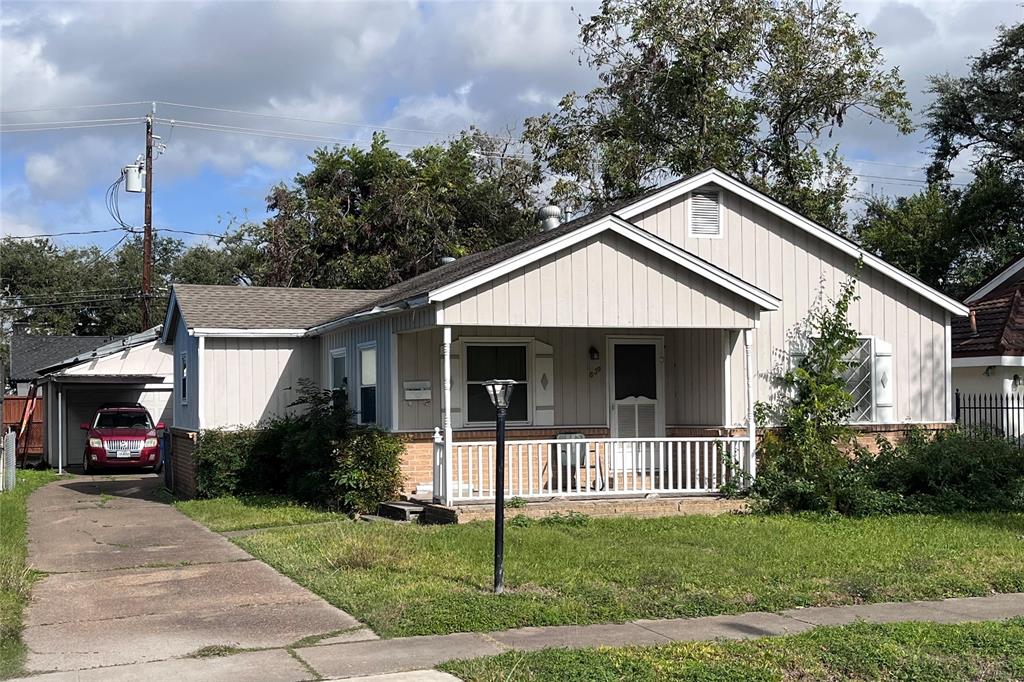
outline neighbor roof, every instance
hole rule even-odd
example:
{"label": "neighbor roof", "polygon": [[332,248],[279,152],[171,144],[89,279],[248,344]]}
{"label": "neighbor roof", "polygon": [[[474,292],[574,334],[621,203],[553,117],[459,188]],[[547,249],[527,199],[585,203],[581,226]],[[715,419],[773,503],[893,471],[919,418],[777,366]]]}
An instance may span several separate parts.
{"label": "neighbor roof", "polygon": [[15,331],[11,338],[11,380],[17,382],[31,381],[42,376],[37,370],[49,367],[71,357],[92,351],[119,338],[115,336],[63,336],[36,334]]}
{"label": "neighbor roof", "polygon": [[219,285],[174,284],[172,291],[171,310],[176,303],[188,329],[291,330],[303,330],[357,311],[371,304],[382,295],[382,291],[270,287],[255,287]]}
{"label": "neighbor roof", "polygon": [[994,356],[1024,355],[1024,282],[1013,288],[1002,290],[972,303],[971,307],[976,319],[976,333],[972,330],[969,318],[957,318],[952,322],[953,357]]}
{"label": "neighbor roof", "polygon": [[966,297],[965,302],[972,303],[986,297],[992,293],[1001,291],[1005,288],[1019,282],[1024,282],[1024,252],[1012,259],[1005,265],[987,278],[970,294]]}

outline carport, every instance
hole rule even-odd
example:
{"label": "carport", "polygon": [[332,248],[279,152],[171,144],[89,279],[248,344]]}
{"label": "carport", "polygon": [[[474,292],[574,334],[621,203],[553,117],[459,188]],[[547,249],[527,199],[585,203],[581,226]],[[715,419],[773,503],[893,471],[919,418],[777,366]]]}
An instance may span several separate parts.
{"label": "carport", "polygon": [[55,416],[47,419],[44,447],[45,457],[50,465],[61,471],[68,465],[82,465],[86,433],[80,429],[80,424],[90,422],[96,410],[105,403],[139,403],[147,408],[155,422],[164,422],[169,427],[172,419],[173,365],[170,348],[160,342],[158,330],[154,329],[101,347],[85,355],[71,358],[57,365],[40,370],[41,377],[37,382],[40,386],[47,415]]}

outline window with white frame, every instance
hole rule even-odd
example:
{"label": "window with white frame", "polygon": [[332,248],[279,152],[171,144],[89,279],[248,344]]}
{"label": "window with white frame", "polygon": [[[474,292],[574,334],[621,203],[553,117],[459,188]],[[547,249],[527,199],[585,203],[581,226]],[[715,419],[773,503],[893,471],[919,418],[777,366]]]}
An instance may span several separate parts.
{"label": "window with white frame", "polygon": [[180,401],[182,405],[188,405],[188,379],[187,352],[180,353]]}
{"label": "window with white frame", "polygon": [[717,238],[722,237],[722,211],[721,192],[712,190],[694,191],[690,196],[689,235],[696,238]]}
{"label": "window with white frame", "polygon": [[507,417],[509,422],[529,422],[528,343],[510,342],[508,343],[467,343],[465,348],[466,356],[466,385],[467,421],[471,423],[493,422],[495,417],[495,409],[484,387],[484,382],[495,379],[511,379],[517,382],[512,392]]}
{"label": "window with white frame", "polygon": [[347,395],[349,390],[348,381],[347,354],[345,347],[338,349],[334,349],[330,351],[330,388],[332,391],[341,390]]}
{"label": "window with white frame", "polygon": [[377,349],[375,344],[368,344],[359,347],[359,393],[358,398],[359,422],[363,424],[372,424],[377,422]]}

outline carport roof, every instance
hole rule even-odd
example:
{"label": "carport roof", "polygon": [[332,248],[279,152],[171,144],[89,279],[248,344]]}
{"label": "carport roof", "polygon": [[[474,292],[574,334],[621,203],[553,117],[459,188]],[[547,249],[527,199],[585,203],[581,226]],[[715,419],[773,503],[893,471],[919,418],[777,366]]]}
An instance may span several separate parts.
{"label": "carport roof", "polygon": [[16,382],[31,381],[40,378],[38,370],[50,367],[72,357],[94,350],[119,338],[115,336],[58,336],[38,334],[32,334],[16,329],[11,339],[11,380]]}

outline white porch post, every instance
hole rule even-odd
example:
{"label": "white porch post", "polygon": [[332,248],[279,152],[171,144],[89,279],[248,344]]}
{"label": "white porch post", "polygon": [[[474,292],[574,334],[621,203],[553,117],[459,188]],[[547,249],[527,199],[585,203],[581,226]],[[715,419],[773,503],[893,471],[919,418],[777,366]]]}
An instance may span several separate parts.
{"label": "white porch post", "polygon": [[452,458],[452,428],[451,411],[452,389],[451,354],[452,331],[450,326],[444,326],[443,331],[443,397],[444,409],[443,418],[444,440],[444,462],[443,466],[445,481],[442,503],[446,505],[450,505],[452,494],[451,462]]}
{"label": "white porch post", "polygon": [[62,404],[62,389],[59,382],[54,382],[57,392],[57,413],[56,417],[57,427],[58,474],[63,475],[63,470],[64,441],[63,426],[64,422]]}
{"label": "white porch post", "polygon": [[745,368],[745,381],[747,424],[748,450],[749,462],[748,473],[751,478],[756,477],[756,428],[754,418],[754,392],[752,347],[753,341],[753,329],[745,329],[743,333]]}

